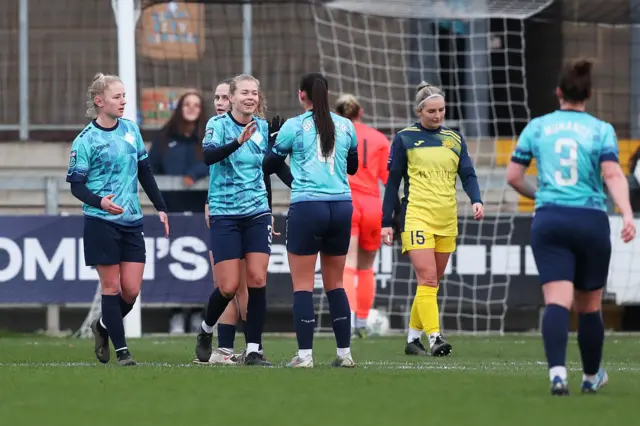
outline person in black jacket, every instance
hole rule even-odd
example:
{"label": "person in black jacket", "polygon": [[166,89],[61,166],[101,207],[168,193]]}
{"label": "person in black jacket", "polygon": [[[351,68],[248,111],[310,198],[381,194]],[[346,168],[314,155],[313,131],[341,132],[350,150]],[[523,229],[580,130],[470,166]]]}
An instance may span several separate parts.
{"label": "person in black jacket", "polygon": [[[149,158],[152,170],[155,175],[182,176],[185,186],[191,186],[199,179],[208,176],[208,167],[203,163],[202,146],[202,141],[208,115],[204,108],[203,96],[196,92],[187,92],[181,96],[171,117],[160,131],[158,136],[153,140],[149,153]],[[204,212],[203,204],[207,196],[207,190],[166,190],[161,192],[169,212],[177,213],[192,212]],[[197,331],[202,320],[202,312],[198,309],[173,309],[170,321],[170,333],[182,334],[190,328]],[[192,327],[186,327],[186,323],[191,323]]]}
{"label": "person in black jacket", "polygon": [[[202,140],[208,115],[204,107],[203,97],[198,92],[187,92],[179,98],[172,116],[160,131],[159,135],[153,142],[149,153],[152,170],[155,175],[182,176],[185,186],[191,186],[198,180],[208,175],[208,167],[203,163],[202,148]],[[172,190],[161,192],[165,201],[169,212],[204,212],[203,201],[206,197],[206,190],[198,191],[176,191]]]}

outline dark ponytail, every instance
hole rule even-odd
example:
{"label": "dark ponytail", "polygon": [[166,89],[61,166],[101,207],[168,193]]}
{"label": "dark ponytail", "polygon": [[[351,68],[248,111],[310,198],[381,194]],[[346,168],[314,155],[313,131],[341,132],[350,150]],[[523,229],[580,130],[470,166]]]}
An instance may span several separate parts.
{"label": "dark ponytail", "polygon": [[322,153],[325,158],[329,157],[335,146],[335,125],[331,116],[328,95],[328,83],[325,77],[319,73],[310,73],[302,78],[300,84],[300,90],[304,92],[313,105],[313,115],[316,131],[320,139]]}

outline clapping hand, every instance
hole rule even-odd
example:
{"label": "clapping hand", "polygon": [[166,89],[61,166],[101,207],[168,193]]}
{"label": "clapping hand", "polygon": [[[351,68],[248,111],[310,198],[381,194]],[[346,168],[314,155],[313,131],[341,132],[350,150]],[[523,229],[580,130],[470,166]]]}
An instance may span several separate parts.
{"label": "clapping hand", "polygon": [[249,122],[243,129],[237,140],[238,140],[239,144],[241,145],[251,138],[251,137],[255,132],[257,128],[257,124],[254,120],[250,122]]}
{"label": "clapping hand", "polygon": [[273,146],[277,137],[278,133],[285,121],[278,115],[274,116],[269,124],[268,135],[269,133],[269,146]]}

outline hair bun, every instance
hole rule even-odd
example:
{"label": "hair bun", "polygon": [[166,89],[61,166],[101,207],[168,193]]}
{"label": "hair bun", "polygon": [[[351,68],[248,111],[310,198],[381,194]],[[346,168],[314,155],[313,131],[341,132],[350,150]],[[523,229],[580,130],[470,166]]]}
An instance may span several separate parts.
{"label": "hair bun", "polygon": [[575,61],[573,65],[573,69],[575,74],[578,76],[582,76],[590,74],[593,66],[593,62],[587,59],[580,59],[576,61]]}
{"label": "hair bun", "polygon": [[424,81],[421,81],[419,85],[418,85],[416,89],[416,93],[421,91],[423,89],[432,85]]}
{"label": "hair bun", "polygon": [[93,80],[94,82],[100,79],[105,76],[103,73],[100,72],[95,74]]}

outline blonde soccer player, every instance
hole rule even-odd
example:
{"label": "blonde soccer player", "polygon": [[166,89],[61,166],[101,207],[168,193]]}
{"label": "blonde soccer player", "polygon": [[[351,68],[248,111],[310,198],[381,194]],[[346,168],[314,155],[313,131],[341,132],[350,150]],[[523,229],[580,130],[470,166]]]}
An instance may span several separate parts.
{"label": "blonde soccer player", "polygon": [[336,102],[335,109],[338,114],[350,120],[354,126],[358,142],[358,170],[356,174],[348,177],[351,190],[353,209],[350,244],[343,279],[343,285],[348,297],[352,316],[352,328],[356,337],[362,338],[366,337],[366,322],[375,298],[375,277],[373,266],[376,254],[381,245],[380,226],[382,215],[382,204],[379,183],[387,184],[388,172],[387,165],[390,149],[389,140],[380,132],[362,122],[364,110],[356,98],[350,94],[342,94]]}
{"label": "blonde soccer player", "polygon": [[389,159],[389,177],[383,203],[382,241],[391,246],[393,239],[393,217],[400,181],[404,177],[405,181],[401,212],[403,219],[401,236],[403,253],[407,251],[417,277],[417,289],[411,310],[410,323],[405,351],[406,355],[426,355],[427,351],[421,341],[422,332],[427,333],[431,356],[448,356],[453,348],[441,335],[437,297],[438,287],[451,254],[455,251],[458,232],[458,223],[455,181],[460,177],[464,189],[471,201],[475,220],[480,220],[485,216],[476,174],[463,136],[458,132],[443,126],[446,106],[444,94],[440,88],[423,82],[418,86],[415,101],[415,110],[419,119],[415,124],[400,131],[394,138]]}
{"label": "blonde soccer player", "polygon": [[[229,303],[217,322],[217,339],[218,347],[214,349],[208,363],[226,365],[235,365],[239,358],[234,354],[235,338],[237,329],[238,317],[245,319],[248,294],[246,283],[246,266],[243,259],[241,260],[242,266],[240,269],[240,284],[236,293],[234,302]],[[231,109],[230,100],[230,89],[233,79],[227,79],[217,84],[214,94],[214,104],[216,115],[222,115],[227,113]],[[205,206],[205,220],[208,229],[210,225],[209,204],[207,199]],[[212,272],[213,276],[214,266],[214,260],[212,251],[210,249],[209,254]]]}
{"label": "blonde soccer player", "polygon": [[[217,322],[217,333],[218,347],[213,351],[209,360],[211,364],[234,365],[243,361],[243,355],[234,355],[235,338],[239,319],[246,320],[247,301],[248,295],[246,280],[246,262],[241,258],[240,279],[240,284],[236,293],[234,303],[229,303]],[[214,97],[216,115],[226,114],[231,110],[230,95],[230,89],[233,79],[228,79],[223,81],[216,87]],[[259,90],[258,95],[259,99],[256,114],[260,119],[266,119],[267,100],[263,92]],[[289,167],[285,165],[276,172],[284,183],[290,187],[292,178]],[[276,124],[269,124],[269,136],[279,130],[279,117]],[[205,205],[205,220],[209,229],[209,206],[208,201]],[[213,252],[209,251],[210,260],[213,274],[214,266]],[[262,352],[262,343],[258,350]]]}
{"label": "blonde soccer player", "polygon": [[234,78],[230,86],[231,110],[225,114],[215,116],[209,120],[203,142],[204,161],[210,168],[209,206],[210,218],[210,245],[213,256],[216,286],[208,302],[195,350],[198,362],[208,362],[212,354],[213,328],[239,289],[241,281],[241,271],[245,269],[248,295],[246,329],[247,348],[242,359],[243,365],[271,366],[260,350],[266,312],[266,279],[273,229],[273,218],[271,214],[271,197],[270,176],[262,172],[262,160],[268,148],[270,136],[268,123],[256,115],[259,104],[259,81],[251,75],[243,74]]}
{"label": "blonde soccer player", "polygon": [[94,351],[97,359],[104,364],[110,361],[109,339],[113,342],[118,364],[122,366],[136,365],[126,343],[123,319],[132,309],[141,288],[146,257],[141,208],[138,192],[138,180],[159,214],[159,219],[163,223],[165,236],[169,236],[169,226],[165,203],[153,175],[146,150],[138,126],[133,122],[122,118],[126,102],[125,88],[119,77],[100,73],[95,76],[87,94],[87,116],[93,119],[75,139],[72,145],[66,181],[70,183],[72,194],[83,203],[84,227],[84,253],[86,266],[95,266],[100,279],[102,297],[101,302],[102,315],[100,319],[91,323],[95,341]]}

